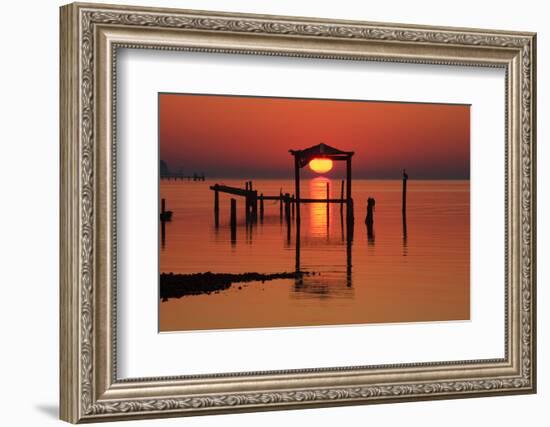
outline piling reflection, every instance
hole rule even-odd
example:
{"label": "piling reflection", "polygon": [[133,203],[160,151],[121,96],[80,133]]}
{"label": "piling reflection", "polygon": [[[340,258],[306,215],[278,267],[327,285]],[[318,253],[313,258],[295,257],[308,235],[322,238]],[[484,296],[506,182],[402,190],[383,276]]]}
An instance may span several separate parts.
{"label": "piling reflection", "polygon": [[161,225],[161,246],[162,250],[164,250],[166,246],[166,221],[160,221]]}
{"label": "piling reflection", "polygon": [[407,216],[405,212],[404,212],[402,216],[402,225],[403,233],[402,231],[403,239],[403,256],[407,256],[408,254],[408,244],[407,223]]}
{"label": "piling reflection", "polygon": [[[353,294],[352,289],[352,252],[354,233],[353,203],[346,205],[346,214],[342,203],[340,211],[341,239],[337,240],[331,239],[330,221],[331,205],[328,201],[330,197],[330,180],[321,177],[310,180],[309,197],[313,199],[328,199],[326,203],[309,203],[309,223],[306,230],[308,246],[316,247],[320,238],[326,241],[323,245],[342,247],[345,251],[345,269],[341,269],[336,266],[332,271],[322,267],[322,271],[309,271],[307,276],[296,275],[295,285],[293,289],[294,296],[298,298],[316,298],[321,299],[337,297],[351,298]],[[303,241],[301,226],[298,222],[295,226],[295,257],[296,273],[301,272]]]}

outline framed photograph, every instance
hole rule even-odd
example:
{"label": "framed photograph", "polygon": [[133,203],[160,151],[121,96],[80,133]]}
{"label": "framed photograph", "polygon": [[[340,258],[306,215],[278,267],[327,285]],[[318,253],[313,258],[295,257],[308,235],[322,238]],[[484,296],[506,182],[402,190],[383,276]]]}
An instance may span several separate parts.
{"label": "framed photograph", "polygon": [[60,347],[61,418],[71,423],[527,393],[536,392],[535,124],[536,36],[531,33],[87,4],[73,4],[61,7],[61,220]]}

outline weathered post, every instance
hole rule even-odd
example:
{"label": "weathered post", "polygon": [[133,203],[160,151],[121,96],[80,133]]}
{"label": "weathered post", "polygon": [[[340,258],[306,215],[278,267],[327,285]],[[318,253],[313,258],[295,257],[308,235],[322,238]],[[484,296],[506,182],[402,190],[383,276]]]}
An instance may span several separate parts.
{"label": "weathered post", "polygon": [[403,240],[406,245],[407,239],[407,222],[406,213],[405,213],[402,218],[403,234]]}
{"label": "weathered post", "polygon": [[343,209],[344,191],[344,180],[341,180],[341,185],[340,202],[340,215],[342,218],[343,214]]}
{"label": "weathered post", "polygon": [[281,187],[279,196],[280,214],[280,220],[282,224],[283,212],[283,196],[282,189]]}
{"label": "weathered post", "polygon": [[329,183],[327,180],[326,187],[326,210],[327,224],[327,228],[329,227],[330,213],[330,200],[329,202],[330,196],[330,188]]}
{"label": "weathered post", "polygon": [[[295,270],[298,274],[299,273],[301,268],[300,258],[301,246],[300,241],[301,239],[300,228],[301,227],[300,223],[296,223],[295,242]],[[298,276],[297,280],[297,284],[301,285],[303,280],[301,276]]]}
{"label": "weathered post", "polygon": [[236,215],[236,200],[232,198],[231,201],[230,221],[231,231],[231,243],[234,245],[236,242],[236,222],[237,224]]}
{"label": "weathered post", "polygon": [[297,155],[294,156],[295,164],[295,186],[296,208],[296,221],[300,223],[300,168],[299,159]]}
{"label": "weathered post", "polygon": [[354,228],[354,206],[353,199],[348,199],[347,210],[348,208],[346,226],[347,236],[347,240],[353,240]]}
{"label": "weathered post", "polygon": [[252,194],[251,181],[246,181],[246,184],[245,182],[247,193],[245,197],[246,207],[246,224],[250,223],[253,219],[252,212],[253,207],[252,206]]}
{"label": "weathered post", "polygon": [[161,221],[161,245],[162,249],[164,249],[166,244],[166,221]]}
{"label": "weathered post", "polygon": [[248,224],[252,221],[253,217],[252,212],[252,197],[250,193],[247,193],[246,197],[245,195],[246,215],[246,223]]}
{"label": "weathered post", "polygon": [[290,225],[290,195],[289,193],[285,193],[284,197],[285,211],[285,218],[287,225]]}
{"label": "weathered post", "polygon": [[367,203],[367,212],[365,221],[367,228],[367,237],[369,244],[374,244],[374,218],[375,202],[374,198],[369,197]]}
{"label": "weathered post", "polygon": [[407,174],[405,169],[403,169],[403,181],[402,200],[402,213],[404,217],[406,214],[406,200],[407,186],[408,174]]}
{"label": "weathered post", "polygon": [[[258,195],[257,190],[253,190],[255,191],[251,191],[251,198],[252,218],[253,222],[257,222],[258,214]],[[250,187],[252,190],[252,183],[251,181]]]}
{"label": "weathered post", "polygon": [[351,180],[351,158],[346,159],[346,181],[347,187],[346,191],[347,213],[347,218],[348,222],[353,220],[353,202],[351,198],[352,185]]}
{"label": "weathered post", "polygon": [[367,201],[367,212],[365,222],[368,226],[372,226],[374,223],[374,219],[375,199],[370,197],[369,197]]}
{"label": "weathered post", "polygon": [[285,207],[285,217],[287,228],[287,243],[290,244],[291,238],[291,230],[290,209],[290,195],[289,193],[285,193],[284,197]]}
{"label": "weathered post", "polygon": [[353,234],[353,230],[349,231],[348,229],[348,237],[346,243],[346,286],[348,287],[352,287],[352,252]]}
{"label": "weathered post", "polygon": [[296,195],[292,194],[291,201],[292,201],[291,206],[291,217],[294,218],[295,216],[295,207],[296,201],[295,196]]}
{"label": "weathered post", "polygon": [[260,221],[263,222],[264,216],[264,196],[262,192],[260,195]]}
{"label": "weathered post", "polygon": [[216,185],[214,192],[214,206],[215,224],[216,229],[219,225],[219,192]]}
{"label": "weathered post", "polygon": [[170,221],[172,216],[172,211],[167,211],[166,208],[166,202],[164,198],[162,199],[161,200],[161,211],[159,216],[161,221],[163,222],[166,221]]}

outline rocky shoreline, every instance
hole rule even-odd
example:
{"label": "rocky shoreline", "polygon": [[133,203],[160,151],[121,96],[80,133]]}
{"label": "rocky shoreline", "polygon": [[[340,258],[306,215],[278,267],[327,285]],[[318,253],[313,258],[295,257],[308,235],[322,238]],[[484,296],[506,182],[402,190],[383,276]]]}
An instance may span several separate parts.
{"label": "rocky shoreline", "polygon": [[234,283],[241,283],[257,281],[264,282],[279,279],[295,279],[300,278],[310,273],[304,272],[287,272],[266,274],[251,272],[237,274],[204,272],[206,273],[183,274],[165,273],[161,273],[160,278],[160,296],[161,300],[165,301],[170,298],[178,298],[188,295],[193,295],[208,294],[228,289]]}

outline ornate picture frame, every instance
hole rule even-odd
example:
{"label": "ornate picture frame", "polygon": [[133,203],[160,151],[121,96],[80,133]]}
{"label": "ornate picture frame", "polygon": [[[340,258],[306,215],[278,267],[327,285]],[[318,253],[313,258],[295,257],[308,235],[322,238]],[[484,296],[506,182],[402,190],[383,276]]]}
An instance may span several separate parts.
{"label": "ornate picture frame", "polygon": [[[60,124],[61,146],[60,351],[61,419],[72,423],[267,410],[529,393],[536,392],[536,174],[535,165],[536,115],[536,35],[532,33],[360,22],[76,3],[61,7]],[[117,378],[116,199],[116,61],[119,48],[176,50],[219,53],[390,62],[499,67],[505,70],[506,148],[505,182],[506,186],[505,238],[506,244],[504,357],[499,359],[370,366],[345,366],[330,368],[171,377],[124,379]]]}

